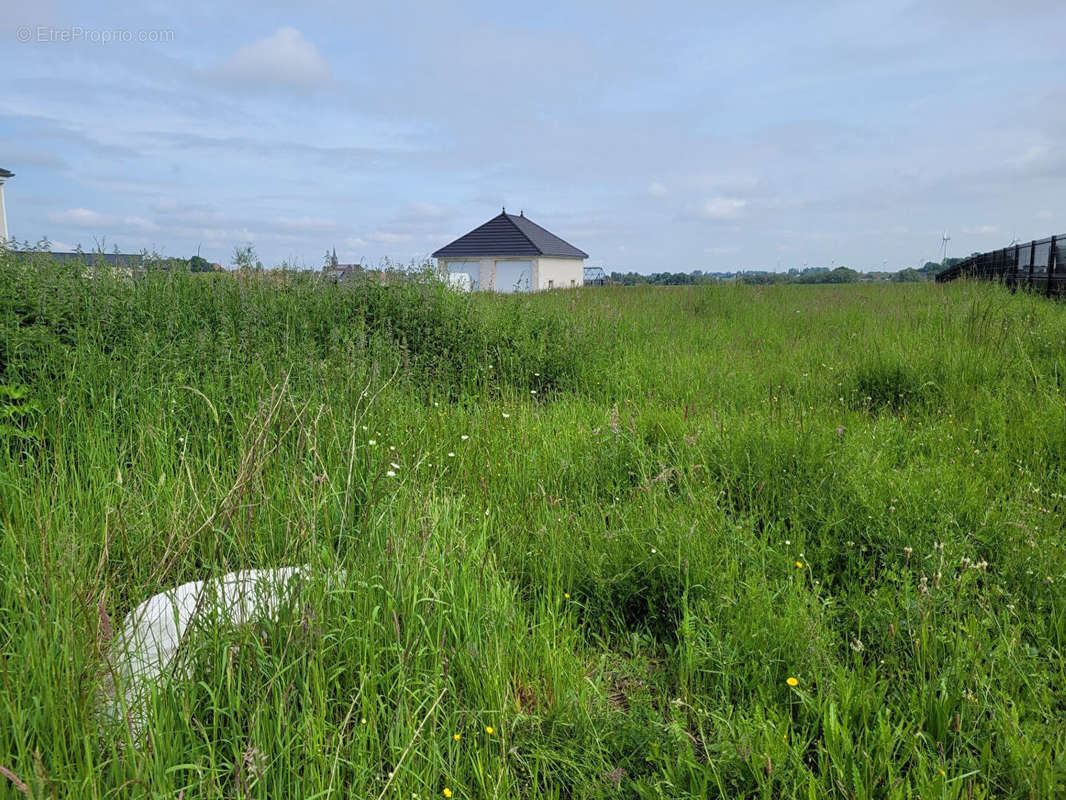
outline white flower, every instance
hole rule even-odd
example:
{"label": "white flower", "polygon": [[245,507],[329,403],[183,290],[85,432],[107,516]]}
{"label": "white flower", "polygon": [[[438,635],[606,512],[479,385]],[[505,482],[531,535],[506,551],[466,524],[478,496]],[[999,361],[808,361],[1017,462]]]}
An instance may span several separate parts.
{"label": "white flower", "polygon": [[364,425],[362,425],[361,428],[364,431],[368,431],[368,426]]}
{"label": "white flower", "polygon": [[654,548],[652,548],[651,551],[652,554],[656,554],[657,552],[658,551]]}
{"label": "white flower", "polygon": [[534,375],[538,377],[540,376],[540,374],[539,372],[535,372]]}
{"label": "white flower", "polygon": [[469,439],[469,436],[464,434],[465,435],[461,435],[461,440],[465,441]]}
{"label": "white flower", "polygon": [[791,541],[786,539],[785,542],[786,545],[790,545],[791,543]]}
{"label": "white flower", "polygon": [[388,477],[395,477],[396,473],[392,470],[388,470],[386,473],[387,478]]}
{"label": "white flower", "polygon": [[455,455],[455,453],[453,452],[449,452],[447,453],[448,457],[454,457]]}
{"label": "white flower", "polygon": [[504,412],[502,414],[503,419],[504,418],[509,418],[511,414]]}
{"label": "white flower", "polygon": [[537,391],[536,390],[532,390],[530,391],[531,395],[536,395],[537,393]]}
{"label": "white flower", "polygon": [[377,444],[376,440],[372,439],[368,440],[368,445],[373,446]]}
{"label": "white flower", "polygon": [[395,446],[390,446],[390,450],[394,451],[396,450]]}
{"label": "white flower", "polygon": [[394,469],[399,469],[401,468],[399,464],[391,461],[390,466]]}

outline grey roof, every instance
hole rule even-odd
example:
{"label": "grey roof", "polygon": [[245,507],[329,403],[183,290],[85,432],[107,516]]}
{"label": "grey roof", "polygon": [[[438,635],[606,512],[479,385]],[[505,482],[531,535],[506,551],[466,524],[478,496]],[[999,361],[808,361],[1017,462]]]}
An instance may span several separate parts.
{"label": "grey roof", "polygon": [[584,259],[589,255],[521,215],[517,216],[503,212],[472,231],[433,253],[433,257],[443,258],[495,256],[551,256]]}
{"label": "grey roof", "polygon": [[0,178],[4,179],[13,177],[14,173],[4,168],[0,168]]}
{"label": "grey roof", "polygon": [[29,259],[41,257],[64,263],[79,262],[89,265],[107,264],[112,266],[125,267],[142,267],[143,257],[139,254],[47,251],[14,251],[16,258]]}

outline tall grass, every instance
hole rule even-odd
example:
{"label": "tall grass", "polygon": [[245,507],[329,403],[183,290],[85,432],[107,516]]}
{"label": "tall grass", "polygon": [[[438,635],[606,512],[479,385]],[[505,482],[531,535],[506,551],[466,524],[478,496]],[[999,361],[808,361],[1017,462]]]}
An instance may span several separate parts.
{"label": "tall grass", "polygon": [[[447,787],[454,797],[1050,797],[1066,794],[1066,546],[1064,520],[1066,308],[988,285],[600,289],[521,296],[456,295],[430,282],[325,285],[301,276],[149,275],[135,282],[51,264],[0,264],[0,521],[0,793],[38,797],[441,797]],[[161,683],[152,697],[147,742],[105,725],[94,712],[110,626],[157,590],[236,569],[300,563],[347,571],[343,584],[312,587],[279,619],[241,630],[206,629],[187,648],[193,679]]]}

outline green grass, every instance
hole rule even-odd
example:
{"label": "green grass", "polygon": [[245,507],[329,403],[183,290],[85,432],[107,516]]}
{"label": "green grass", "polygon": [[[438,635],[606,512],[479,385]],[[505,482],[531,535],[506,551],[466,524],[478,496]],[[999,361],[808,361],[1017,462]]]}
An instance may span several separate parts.
{"label": "green grass", "polygon": [[[44,797],[441,797],[446,787],[457,797],[1043,798],[1066,795],[1066,385],[1066,306],[984,284],[589,289],[517,297],[456,295],[430,283],[323,286],[301,276],[150,275],[135,281],[0,260],[0,606],[0,767],[0,795]],[[93,714],[107,629],[147,596],[179,583],[242,568],[299,564],[348,570],[344,585],[308,591],[280,620],[241,630],[206,631],[190,649],[193,679],[160,685],[152,700],[149,743],[137,749]]]}

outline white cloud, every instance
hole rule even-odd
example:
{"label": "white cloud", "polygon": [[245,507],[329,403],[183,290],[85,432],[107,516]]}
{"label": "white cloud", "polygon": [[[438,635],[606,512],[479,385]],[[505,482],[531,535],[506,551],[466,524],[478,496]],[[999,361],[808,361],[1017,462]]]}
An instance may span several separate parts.
{"label": "white cloud", "polygon": [[366,235],[365,239],[370,242],[380,244],[399,244],[406,243],[412,240],[412,236],[409,234],[384,231],[376,231]]}
{"label": "white cloud", "polygon": [[701,209],[701,216],[707,219],[716,220],[726,220],[738,218],[748,204],[747,200],[731,197],[714,197],[704,203]]}
{"label": "white cloud", "polygon": [[962,232],[969,235],[992,234],[999,233],[999,226],[986,224],[987,225],[981,225],[970,228],[965,228]]}
{"label": "white cloud", "polygon": [[224,80],[244,84],[277,85],[292,88],[308,88],[322,85],[331,81],[331,69],[314,44],[309,42],[297,29],[286,27],[280,29],[270,36],[242,47],[230,58],[217,66],[213,73]]}
{"label": "white cloud", "polygon": [[155,231],[160,228],[157,224],[142,217],[134,216],[121,217],[101,213],[87,208],[75,208],[60,212],[51,213],[49,217],[53,222],[76,227],[100,230],[105,228],[114,230],[131,231]]}
{"label": "white cloud", "polygon": [[648,185],[647,190],[648,194],[654,197],[661,197],[666,195],[668,191],[667,187],[662,182],[654,181]]}

